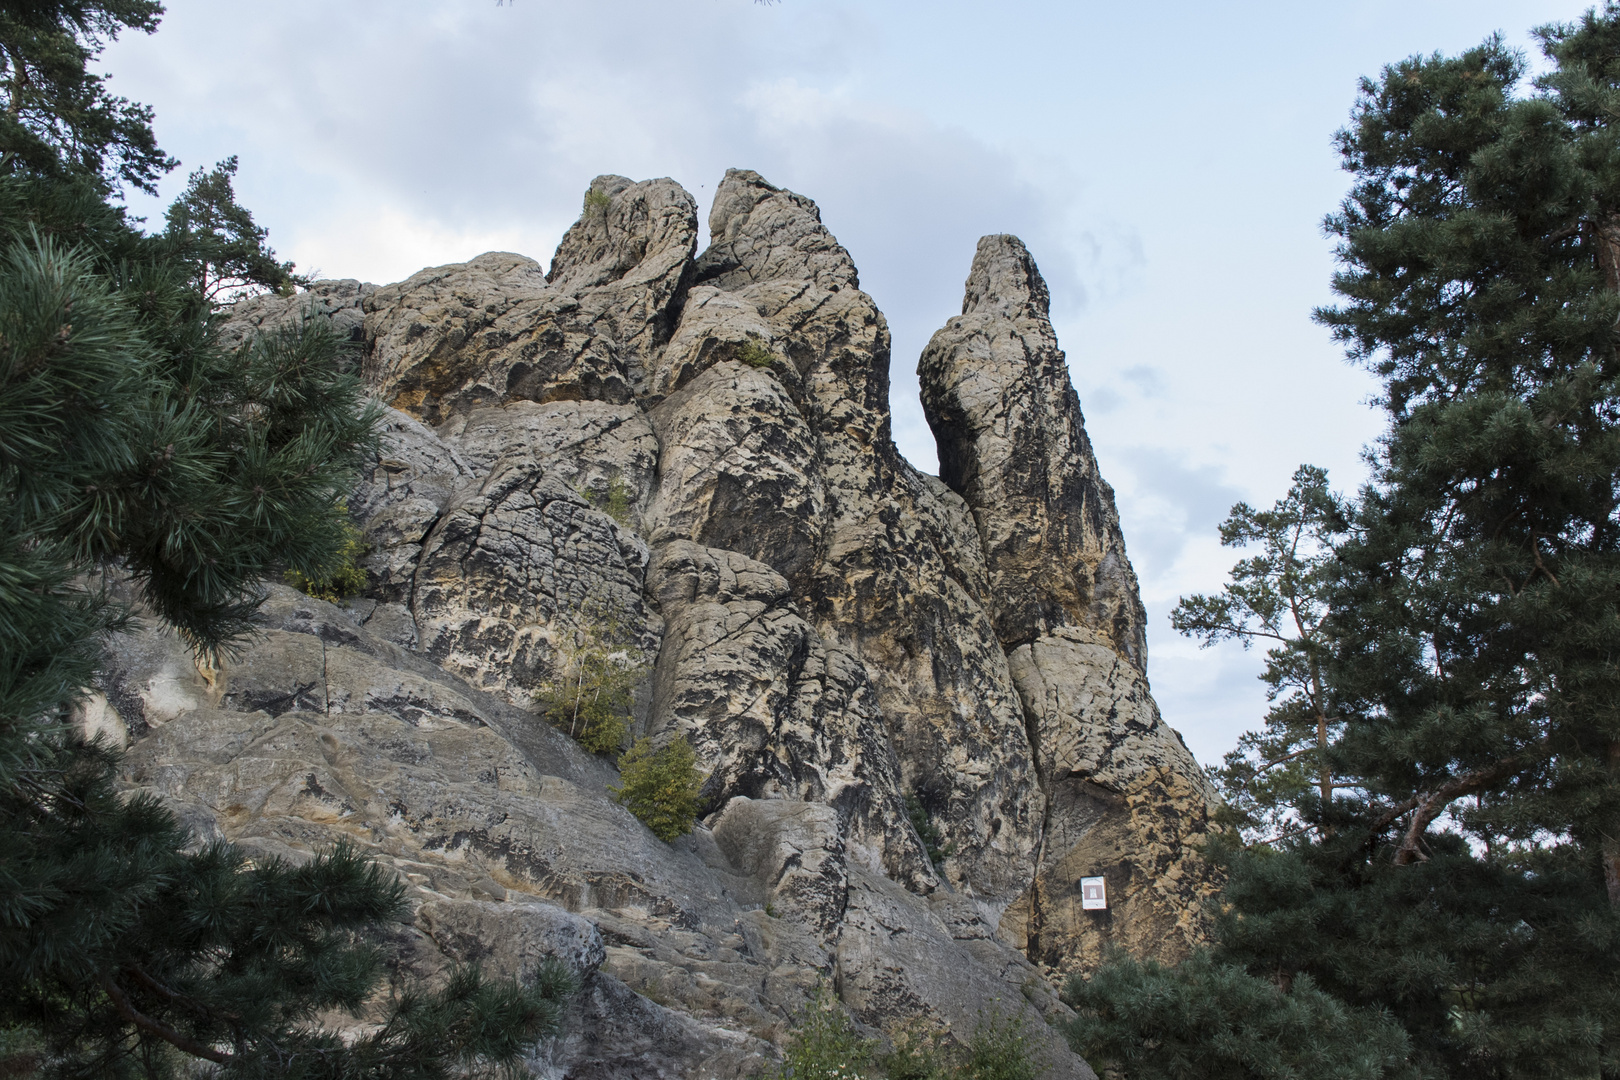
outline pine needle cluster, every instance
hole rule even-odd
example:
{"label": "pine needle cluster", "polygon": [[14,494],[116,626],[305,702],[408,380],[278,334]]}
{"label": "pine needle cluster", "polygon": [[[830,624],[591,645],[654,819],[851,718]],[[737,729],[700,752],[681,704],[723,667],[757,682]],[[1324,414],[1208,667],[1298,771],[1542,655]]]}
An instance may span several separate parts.
{"label": "pine needle cluster", "polygon": [[1249,974],[1241,965],[1218,962],[1205,950],[1175,968],[1119,955],[1090,980],[1075,975],[1068,983],[1065,996],[1078,1013],[1065,1032],[1077,1046],[1084,1046],[1094,1069],[1116,1071],[1134,1080],[1247,1080],[1258,1077],[1333,1077],[1337,1080],[1379,1080],[1420,1076],[1407,1062],[1410,1049],[1405,1031],[1378,1011],[1353,1009],[1318,989],[1307,976],[1299,976],[1286,991],[1272,981]]}

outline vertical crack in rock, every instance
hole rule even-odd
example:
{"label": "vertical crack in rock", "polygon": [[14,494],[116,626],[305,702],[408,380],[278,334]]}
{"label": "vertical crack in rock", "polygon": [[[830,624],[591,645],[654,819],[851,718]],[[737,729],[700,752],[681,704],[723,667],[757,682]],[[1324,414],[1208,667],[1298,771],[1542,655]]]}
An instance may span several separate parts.
{"label": "vertical crack in rock", "polygon": [[[1141,954],[1177,959],[1205,933],[1202,902],[1214,891],[1213,874],[1194,849],[1207,835],[1213,792],[1180,737],[1161,720],[1146,681],[1145,617],[1110,489],[1099,473],[1065,359],[1050,323],[1048,289],[1027,249],[1015,236],[995,235],[981,239],[966,285],[963,312],[934,335],[918,363],[923,406],[937,440],[943,480],[967,502],[982,540],[989,581],[989,609],[1028,721],[1029,740],[1049,802],[1037,871],[1027,893],[1008,911],[1002,929],[1036,960],[1060,972],[1092,966],[1111,942]],[[1105,876],[1111,898],[1108,912],[1085,912],[1080,905],[1079,877]]]}

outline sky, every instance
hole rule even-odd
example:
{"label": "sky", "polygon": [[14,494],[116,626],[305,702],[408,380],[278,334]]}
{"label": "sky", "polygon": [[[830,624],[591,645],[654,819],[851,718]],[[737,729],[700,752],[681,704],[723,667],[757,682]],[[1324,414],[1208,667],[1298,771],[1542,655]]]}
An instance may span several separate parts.
{"label": "sky", "polygon": [[1266,712],[1261,656],[1229,643],[1206,651],[1172,631],[1168,616],[1180,595],[1219,591],[1238,552],[1220,547],[1216,528],[1236,501],[1269,506],[1301,462],[1326,466],[1336,487],[1351,491],[1365,475],[1360,451],[1380,430],[1371,378],[1349,365],[1310,312],[1332,300],[1333,247],[1320,225],[1348,188],[1331,137],[1347,120],[1360,79],[1412,54],[1462,51],[1495,32],[1536,59],[1532,27],[1576,18],[1590,5],[1559,0],[1375,0],[1232,2],[778,0],[279,0],[276,4],[172,0],[158,33],[121,38],[101,58],[115,92],[154,107],[159,145],[183,161],[154,198],[129,201],[155,225],[191,170],[238,155],[237,197],[301,271],[384,283],[496,249],[548,260],[596,174],[676,178],[706,210],[726,167],[744,167],[815,200],[893,329],[892,398],[896,443],[918,468],[936,470],[935,448],[917,399],[916,360],[931,334],[955,313],[978,237],[1011,231],[1025,240],[1051,285],[1054,318],[1104,477],[1112,483],[1149,615],[1149,677],[1163,713],[1204,764],[1216,763]]}

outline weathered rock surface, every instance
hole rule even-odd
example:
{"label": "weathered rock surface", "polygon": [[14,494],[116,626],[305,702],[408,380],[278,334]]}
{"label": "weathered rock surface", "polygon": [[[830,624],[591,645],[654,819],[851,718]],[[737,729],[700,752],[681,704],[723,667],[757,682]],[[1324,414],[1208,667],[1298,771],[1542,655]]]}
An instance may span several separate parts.
{"label": "weathered rock surface", "polygon": [[[651,386],[685,386],[653,409],[654,418],[673,409],[726,429],[730,443],[717,438],[708,457],[729,491],[688,529],[735,535],[742,551],[780,571],[819,637],[859,658],[898,758],[900,789],[917,794],[954,850],[942,867],[951,883],[976,897],[992,920],[1025,888],[1033,866],[1041,812],[1033,762],[1009,669],[984,607],[983,564],[933,490],[895,451],[888,426],[888,327],[871,298],[858,289],[853,262],[822,224],[814,202],[771,186],[755,173],[732,170],[718,188],[708,227],[716,243],[698,260],[696,279],[681,321],[657,371],[698,373],[653,380]],[[705,456],[685,442],[666,438],[659,501],[665,505],[690,500],[692,466],[670,468]],[[723,349],[682,351],[695,342],[742,342],[734,335],[757,331],[777,359],[755,371]],[[916,845],[907,822],[881,823],[890,851]],[[749,409],[732,388],[763,382],[781,387]],[[702,688],[708,676],[696,665],[685,681]]]}
{"label": "weathered rock surface", "polygon": [[334,331],[341,339],[357,343],[364,342],[362,302],[377,286],[352,279],[327,279],[313,282],[290,303],[289,298],[271,294],[244,299],[232,307],[230,320],[223,326],[222,341],[229,346],[240,345],[256,333],[271,333],[311,318],[327,320]]}
{"label": "weathered rock surface", "polygon": [[506,253],[489,253],[467,263],[424,270],[404,282],[372,291],[364,297],[367,374],[381,399],[434,425],[478,406],[514,401],[592,400],[630,402],[651,353],[666,340],[686,290],[697,236],[696,208],[691,196],[667,179],[635,184],[622,177],[604,176],[592,182],[583,216],[565,237],[548,276],[533,259]]}
{"label": "weathered rock surface", "polygon": [[[671,181],[597,177],[550,267],[498,252],[379,288],[346,281],[239,304],[227,332],[239,336],[316,316],[361,343],[369,383],[390,409],[381,453],[348,502],[368,542],[369,592],[342,610],[274,586],[260,638],[220,671],[200,672],[174,638],[154,630],[113,642],[105,684],[84,722],[130,735],[129,783],[164,795],[202,832],[296,858],[345,836],[372,850],[412,883],[413,914],[382,935],[403,977],[433,978],[460,959],[520,977],[554,953],[586,981],[568,1037],[535,1051],[538,1073],[574,1077],[740,1077],[758,1073],[813,990],[826,985],[874,1032],[918,1017],[966,1038],[983,1014],[1024,1015],[1042,1032],[1054,1077],[1092,1075],[1039,1021],[1064,1016],[1056,982],[1116,942],[1142,955],[1175,956],[1200,936],[1213,879],[1192,848],[1208,829],[1208,786],[1148,692],[1142,610],[1109,489],[1098,473],[1033,261],[1013,237],[986,237],[973,264],[964,312],[935,337],[920,365],[925,405],[941,446],[942,478],[917,473],[890,439],[888,326],[812,201],[736,169],[719,185],[700,257],[694,200]],[[647,663],[633,725],[656,742],[686,736],[707,775],[698,829],[665,845],[607,796],[618,774],[540,720],[533,699],[586,639]],[[1106,876],[1110,910],[1081,909],[1079,878]],[[935,863],[912,823],[908,798],[945,837]]]}
{"label": "weathered rock surface", "polygon": [[[1209,829],[1208,809],[1215,796],[1179,737],[1161,721],[1146,680],[1145,618],[1110,488],[1100,477],[1067,366],[1049,320],[1049,290],[1024,245],[1014,236],[982,238],[968,279],[963,311],[932,338],[918,365],[924,409],[939,446],[942,480],[961,495],[972,512],[988,566],[991,614],[1019,694],[1046,801],[1038,872],[1002,921],[1002,931],[1036,961],[1061,972],[1093,966],[1109,943],[1138,953],[1177,958],[1205,934],[1201,902],[1216,885],[1196,853]],[[1113,901],[1107,913],[1082,910],[1079,877],[1104,875]]]}
{"label": "weathered rock surface", "polygon": [[[820,801],[731,799],[708,828],[666,845],[606,796],[616,772],[537,719],[366,630],[347,611],[274,585],[262,611],[264,631],[217,671],[200,671],[176,635],[155,629],[111,641],[104,699],[136,733],[125,764],[129,784],[167,798],[199,834],[297,860],[343,837],[368,848],[411,884],[412,913],[380,934],[406,976],[432,979],[456,962],[478,961],[495,974],[522,977],[547,955],[559,956],[586,982],[565,1039],[539,1050],[537,1064],[557,1076],[754,1076],[789,1019],[823,980],[856,977],[861,966],[840,962],[839,953],[864,940],[861,956],[881,959],[887,929],[844,927],[852,887],[888,889],[900,898],[914,895],[848,858],[839,812]],[[940,1020],[969,1028],[997,998],[1025,1007],[1017,987],[1035,972],[1013,949],[998,946],[1007,974],[990,969],[977,986],[954,990],[933,1009]],[[946,950],[906,978],[947,982],[946,966],[964,959]],[[923,905],[910,916],[947,946],[956,939]],[[1089,1076],[1076,1060],[1058,1074]]]}

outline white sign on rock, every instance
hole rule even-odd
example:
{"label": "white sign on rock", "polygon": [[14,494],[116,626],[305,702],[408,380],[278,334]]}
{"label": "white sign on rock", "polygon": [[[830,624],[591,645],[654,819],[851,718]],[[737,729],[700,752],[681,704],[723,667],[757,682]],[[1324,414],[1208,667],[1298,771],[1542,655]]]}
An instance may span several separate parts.
{"label": "white sign on rock", "polygon": [[1107,906],[1105,878],[1099,877],[1085,877],[1081,878],[1082,902],[1082,910],[1105,910]]}

